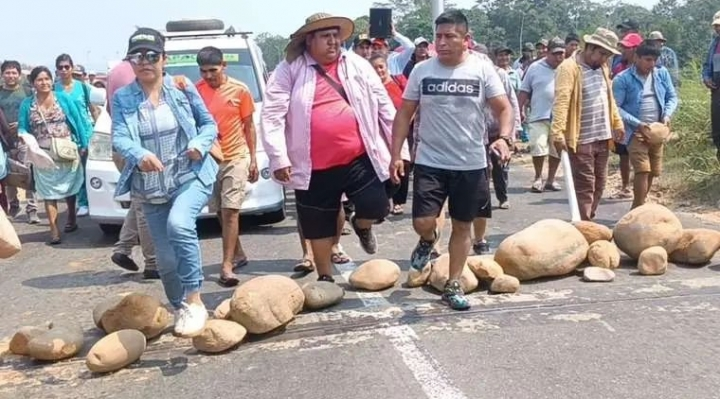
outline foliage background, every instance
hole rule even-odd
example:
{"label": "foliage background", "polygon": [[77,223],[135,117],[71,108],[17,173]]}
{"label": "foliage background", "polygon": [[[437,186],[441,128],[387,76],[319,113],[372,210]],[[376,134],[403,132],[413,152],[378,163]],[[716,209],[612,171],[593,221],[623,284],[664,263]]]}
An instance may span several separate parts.
{"label": "foliage background", "polygon": [[[699,59],[706,50],[712,35],[711,18],[720,8],[718,0],[661,0],[651,9],[625,3],[619,0],[478,0],[475,6],[470,9],[462,9],[468,17],[475,40],[491,46],[503,44],[519,50],[523,42],[535,42],[541,38],[550,39],[555,36],[563,38],[572,31],[581,35],[590,33],[600,26],[611,28],[626,19],[632,18],[638,21],[644,34],[654,30],[660,30],[668,40],[668,46],[675,50],[683,65],[687,65],[690,61]],[[422,36],[432,39],[433,33],[430,0],[388,0],[376,3],[376,6],[392,8],[397,30],[412,39]],[[273,69],[283,57],[283,50],[289,39],[278,35],[264,33],[257,36],[269,69]],[[368,16],[355,16],[356,35],[368,30]],[[452,1],[445,1],[445,9],[454,8]]]}

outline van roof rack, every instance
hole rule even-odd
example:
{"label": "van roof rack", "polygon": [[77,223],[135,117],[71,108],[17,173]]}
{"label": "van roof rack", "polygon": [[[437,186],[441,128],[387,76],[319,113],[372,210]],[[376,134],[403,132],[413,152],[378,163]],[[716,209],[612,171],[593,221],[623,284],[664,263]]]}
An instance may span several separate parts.
{"label": "van roof rack", "polygon": [[230,25],[230,27],[224,30],[212,30],[194,31],[172,32],[162,32],[166,39],[191,38],[211,37],[216,36],[225,36],[232,37],[238,35],[244,38],[246,38],[254,33],[250,31],[236,31],[234,27]]}

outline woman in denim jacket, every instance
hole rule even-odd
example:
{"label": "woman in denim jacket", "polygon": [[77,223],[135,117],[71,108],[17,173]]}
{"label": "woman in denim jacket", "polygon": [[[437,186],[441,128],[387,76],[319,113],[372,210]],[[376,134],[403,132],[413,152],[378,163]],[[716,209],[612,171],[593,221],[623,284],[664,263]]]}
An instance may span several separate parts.
{"label": "woman in denim jacket", "polygon": [[166,59],[163,36],[156,30],[141,27],[130,37],[127,58],[131,63],[137,78],[135,82],[118,90],[112,98],[112,122],[113,148],[126,160],[114,195],[118,196],[130,192],[132,200],[142,204],[152,239],[155,245],[158,267],[168,300],[175,310],[175,333],[181,336],[192,336],[201,332],[207,319],[207,311],[200,297],[200,289],[203,279],[201,254],[196,228],[197,216],[208,202],[217,172],[217,164],[208,153],[217,135],[217,127],[194,86],[189,81],[184,90],[177,88],[172,77],[164,75],[163,70]]}

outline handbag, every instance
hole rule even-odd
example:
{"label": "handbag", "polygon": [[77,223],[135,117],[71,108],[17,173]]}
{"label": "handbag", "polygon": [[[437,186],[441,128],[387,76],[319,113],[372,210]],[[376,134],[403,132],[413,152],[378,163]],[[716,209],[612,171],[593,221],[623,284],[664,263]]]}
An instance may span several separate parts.
{"label": "handbag", "polygon": [[34,181],[32,171],[32,169],[22,163],[12,159],[8,159],[8,172],[6,176],[2,181],[6,186],[10,186],[20,188],[26,191],[34,191]]}
{"label": "handbag", "polygon": [[[58,161],[73,162],[79,159],[79,152],[77,144],[73,142],[71,138],[63,138],[51,137],[51,141],[50,154],[54,161]],[[39,106],[37,108],[42,120],[49,132],[49,128],[44,115]]]}

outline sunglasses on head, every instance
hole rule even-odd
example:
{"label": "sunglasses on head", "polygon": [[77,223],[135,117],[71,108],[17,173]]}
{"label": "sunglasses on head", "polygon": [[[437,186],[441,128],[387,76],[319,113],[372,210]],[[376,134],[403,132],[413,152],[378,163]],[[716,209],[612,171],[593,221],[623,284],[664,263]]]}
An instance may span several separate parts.
{"label": "sunglasses on head", "polygon": [[137,65],[145,61],[151,64],[156,64],[162,58],[162,54],[157,53],[148,51],[150,52],[139,53],[133,54],[127,56],[127,60],[136,65]]}

